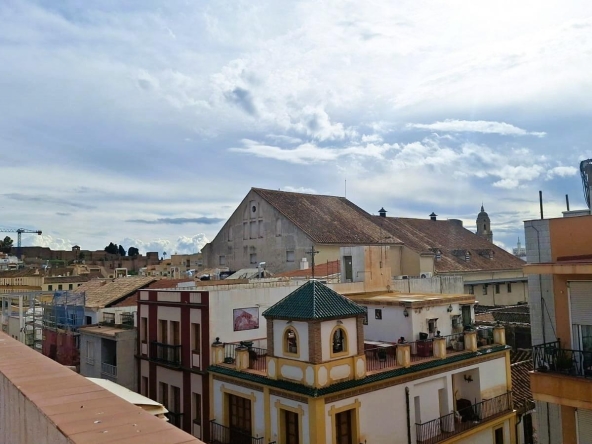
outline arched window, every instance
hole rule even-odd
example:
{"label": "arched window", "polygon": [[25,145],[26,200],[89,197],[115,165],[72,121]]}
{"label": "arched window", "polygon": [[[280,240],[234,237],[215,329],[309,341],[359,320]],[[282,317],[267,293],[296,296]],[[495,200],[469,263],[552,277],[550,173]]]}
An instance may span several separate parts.
{"label": "arched window", "polygon": [[347,351],[347,340],[345,332],[343,328],[339,327],[334,330],[333,337],[333,353],[339,353]]}
{"label": "arched window", "polygon": [[285,346],[284,352],[292,354],[298,354],[298,340],[296,332],[293,328],[289,328],[285,330],[284,339],[284,348]]}

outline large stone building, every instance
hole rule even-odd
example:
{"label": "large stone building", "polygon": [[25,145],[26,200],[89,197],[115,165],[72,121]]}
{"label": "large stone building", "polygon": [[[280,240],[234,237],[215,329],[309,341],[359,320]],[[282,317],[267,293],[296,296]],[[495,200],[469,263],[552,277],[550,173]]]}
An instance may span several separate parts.
{"label": "large stone building", "polygon": [[310,267],[312,257],[310,253],[312,246],[316,252],[314,259],[317,264],[340,260],[342,269],[341,282],[356,281],[349,254],[341,255],[340,248],[377,245],[383,248],[383,257],[388,256],[392,278],[429,277],[436,275],[462,275],[465,281],[465,292],[475,294],[482,305],[513,305],[527,300],[527,286],[520,259],[492,243],[492,234],[489,217],[483,208],[477,217],[478,229],[477,235],[463,227],[462,221],[454,219],[438,220],[434,213],[425,219],[386,217],[386,210],[381,209],[378,216],[371,215],[343,197],[315,195],[266,190],[253,188],[243,200],[212,242],[203,248],[204,265],[210,268],[227,267],[233,270],[256,267],[258,263],[265,262],[267,270],[275,274]]}
{"label": "large stone building", "polygon": [[214,239],[202,249],[204,264],[207,268],[227,267],[233,270],[256,267],[260,262],[266,262],[266,268],[275,273],[298,269],[303,262],[310,263],[312,257],[309,253],[313,245],[316,252],[314,259],[318,264],[339,259],[339,250],[341,246],[363,245],[396,245],[401,243],[395,237],[389,236],[371,221],[371,215],[343,197],[316,195],[276,191],[253,188],[246,196]]}

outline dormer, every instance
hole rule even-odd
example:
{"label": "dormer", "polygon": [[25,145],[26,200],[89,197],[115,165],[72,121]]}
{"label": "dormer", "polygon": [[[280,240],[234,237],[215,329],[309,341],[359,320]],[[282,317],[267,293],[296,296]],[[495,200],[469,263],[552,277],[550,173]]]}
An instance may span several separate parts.
{"label": "dormer", "polygon": [[316,280],[311,280],[265,311],[262,315],[267,319],[268,369],[268,376],[275,379],[283,379],[302,383],[310,386],[321,387],[343,380],[359,378],[365,376],[363,329],[364,308]]}

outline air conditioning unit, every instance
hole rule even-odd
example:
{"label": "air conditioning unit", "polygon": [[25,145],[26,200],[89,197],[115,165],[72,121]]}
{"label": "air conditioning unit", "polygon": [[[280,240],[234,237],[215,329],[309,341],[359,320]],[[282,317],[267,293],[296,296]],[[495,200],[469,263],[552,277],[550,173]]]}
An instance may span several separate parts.
{"label": "air conditioning unit", "polygon": [[433,273],[431,272],[424,272],[420,274],[420,278],[431,278],[433,275]]}
{"label": "air conditioning unit", "polygon": [[398,275],[400,276],[395,276],[395,279],[398,280],[409,279],[409,276],[407,275]]}

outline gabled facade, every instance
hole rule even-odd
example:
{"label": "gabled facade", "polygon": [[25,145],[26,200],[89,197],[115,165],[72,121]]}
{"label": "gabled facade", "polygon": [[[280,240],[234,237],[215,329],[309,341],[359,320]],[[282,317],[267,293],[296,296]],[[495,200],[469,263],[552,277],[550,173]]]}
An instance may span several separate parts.
{"label": "gabled facade", "polygon": [[[381,305],[401,312],[401,321],[389,323],[391,331],[382,335],[382,341],[368,337],[365,322],[371,310],[339,294],[317,281],[310,281],[267,310],[267,348],[264,354],[254,351],[248,342],[229,351],[218,340],[212,344],[212,365],[210,369],[211,402],[210,419],[212,443],[300,444],[310,443],[353,444],[474,442],[498,444],[515,442],[515,414],[512,408],[509,351],[505,344],[503,327],[478,331],[470,328],[448,336],[420,334],[428,325],[413,326],[411,319],[403,314],[408,307],[384,300]],[[412,323],[409,338],[421,337],[412,341],[402,340],[398,323]],[[426,296],[423,310],[430,311],[441,305],[447,310],[448,302],[430,300]]]}
{"label": "gabled facade", "polygon": [[312,258],[309,253],[313,245],[316,252],[314,260],[318,264],[339,259],[339,250],[340,246],[357,245],[398,244],[398,240],[393,238],[385,239],[385,235],[378,226],[371,222],[369,214],[343,197],[317,195],[285,192],[252,188],[214,239],[202,249],[204,265],[208,268],[224,267],[234,270],[246,268],[256,268],[259,263],[265,262],[268,270],[277,273],[299,269],[303,265],[309,268]]}

